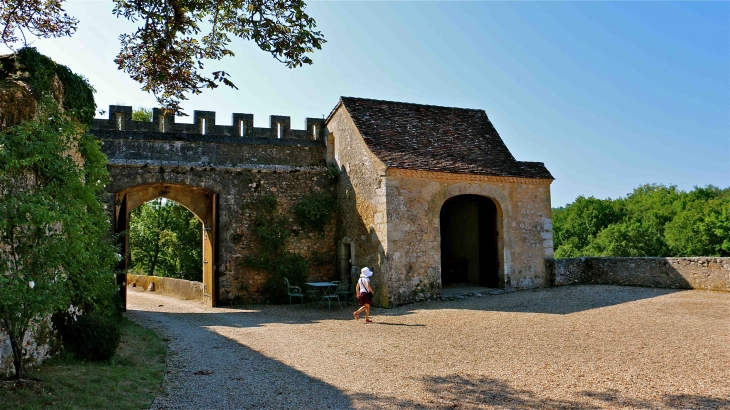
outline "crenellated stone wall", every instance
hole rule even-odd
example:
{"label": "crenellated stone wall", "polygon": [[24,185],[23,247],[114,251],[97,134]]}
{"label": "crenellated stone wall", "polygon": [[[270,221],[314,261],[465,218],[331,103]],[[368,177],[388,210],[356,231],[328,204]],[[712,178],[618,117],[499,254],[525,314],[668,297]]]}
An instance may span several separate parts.
{"label": "crenellated stone wall", "polygon": [[[215,112],[195,111],[193,124],[178,124],[172,115],[164,116],[163,122],[160,110],[154,111],[153,122],[131,121],[132,107],[109,106],[109,119],[95,121],[91,132],[103,142],[102,149],[108,157],[111,182],[107,187],[108,192],[116,194],[127,192],[153,192],[152,196],[174,191],[177,203],[187,189],[192,196],[200,190],[217,196],[217,262],[214,268],[218,300],[222,303],[263,303],[260,291],[267,274],[261,270],[244,267],[242,261],[255,252],[252,224],[255,217],[245,205],[268,196],[276,198],[279,212],[287,218],[293,233],[287,244],[287,251],[298,253],[311,260],[323,259],[332,263],[311,267],[310,276],[331,280],[335,275],[335,238],[336,221],[334,213],[322,232],[308,232],[298,225],[291,209],[298,203],[316,192],[333,192],[335,181],[325,162],[326,147],[322,135],[322,120],[306,119],[306,130],[291,130],[288,116],[271,116],[272,128],[253,128],[253,116],[249,114],[234,114],[232,126],[215,125]],[[135,202],[128,212],[140,204]]]}
{"label": "crenellated stone wall", "polygon": [[559,286],[582,283],[591,284],[604,284],[649,287],[730,291],[730,258],[707,257],[658,258],[654,257],[588,257],[578,258],[546,259],[546,266],[552,285]]}

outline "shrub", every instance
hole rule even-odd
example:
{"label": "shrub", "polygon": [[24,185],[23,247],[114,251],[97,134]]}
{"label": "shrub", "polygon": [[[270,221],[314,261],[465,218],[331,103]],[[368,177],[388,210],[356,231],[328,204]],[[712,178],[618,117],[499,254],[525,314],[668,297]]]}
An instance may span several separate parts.
{"label": "shrub", "polygon": [[120,341],[120,331],[118,322],[108,318],[92,314],[78,316],[76,321],[69,326],[68,332],[64,337],[64,344],[74,355],[78,360],[99,361],[109,360],[115,353]]}

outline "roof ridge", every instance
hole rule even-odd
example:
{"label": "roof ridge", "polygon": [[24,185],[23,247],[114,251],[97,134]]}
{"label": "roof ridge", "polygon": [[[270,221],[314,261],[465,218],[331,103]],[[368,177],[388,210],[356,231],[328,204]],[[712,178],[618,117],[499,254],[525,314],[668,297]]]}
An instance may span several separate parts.
{"label": "roof ridge", "polygon": [[408,102],[397,101],[376,99],[359,97],[340,96],[340,102],[344,99],[348,99],[366,101],[370,101],[382,103],[388,103],[409,106],[424,107],[437,108],[450,109],[472,111],[476,111],[487,112],[483,109],[458,107],[427,104],[412,103]]}

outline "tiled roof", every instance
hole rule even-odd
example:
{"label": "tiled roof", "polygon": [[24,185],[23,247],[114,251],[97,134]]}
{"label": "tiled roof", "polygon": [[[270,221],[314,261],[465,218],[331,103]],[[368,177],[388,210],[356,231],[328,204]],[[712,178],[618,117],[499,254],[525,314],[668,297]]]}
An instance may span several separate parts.
{"label": "tiled roof", "polygon": [[341,97],[341,103],[346,108],[368,147],[387,167],[465,174],[554,179],[542,162],[518,162],[511,154],[483,110],[455,108],[347,97]]}

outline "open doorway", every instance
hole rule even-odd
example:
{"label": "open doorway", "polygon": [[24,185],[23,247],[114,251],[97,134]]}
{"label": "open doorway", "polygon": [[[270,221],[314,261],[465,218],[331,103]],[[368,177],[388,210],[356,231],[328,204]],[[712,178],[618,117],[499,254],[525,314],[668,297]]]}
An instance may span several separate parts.
{"label": "open doorway", "polygon": [[177,202],[160,197],[147,202],[131,211],[129,221],[130,272],[139,275],[169,277],[191,281],[202,282],[203,275],[202,242],[202,222],[191,212]]}
{"label": "open doorway", "polygon": [[[202,293],[203,301],[209,306],[215,306],[218,298],[217,291],[217,273],[216,269],[217,251],[217,195],[210,191],[197,187],[177,184],[156,184],[142,185],[125,189],[116,193],[114,201],[115,209],[115,219],[114,224],[115,232],[120,234],[117,239],[122,255],[118,268],[122,276],[126,275],[127,270],[135,265],[137,261],[131,261],[130,242],[130,219],[135,217],[132,213],[142,207],[148,207],[150,202],[158,204],[151,207],[162,206],[162,202],[174,202],[180,207],[177,212],[188,212],[201,223],[196,225],[200,260],[198,264],[199,270],[195,271],[190,263],[186,263],[189,274],[197,276],[196,272],[200,272],[202,277]],[[124,285],[119,290],[126,307],[126,283],[124,278],[118,278],[117,282]],[[146,262],[141,267],[150,264]]]}
{"label": "open doorway", "polygon": [[441,257],[441,278],[443,287],[466,286],[477,286],[491,288],[501,287],[499,271],[498,211],[495,202],[489,198],[476,195],[460,195],[449,199],[444,203],[440,211]]}

